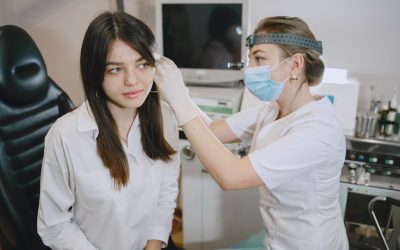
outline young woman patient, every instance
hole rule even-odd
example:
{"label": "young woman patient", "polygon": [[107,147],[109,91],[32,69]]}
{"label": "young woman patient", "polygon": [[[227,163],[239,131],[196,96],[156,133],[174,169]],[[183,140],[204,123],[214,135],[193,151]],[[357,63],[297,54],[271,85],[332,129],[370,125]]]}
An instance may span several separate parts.
{"label": "young woman patient", "polygon": [[157,88],[153,81],[155,60],[153,56],[154,35],[143,22],[125,13],[115,13],[105,12],[97,17],[90,23],[83,40],[80,63],[81,73],[86,100],[80,107],[57,120],[45,138],[45,151],[42,168],[38,222],[38,232],[44,243],[53,249],[103,249],[108,250],[159,249],[167,244],[170,232],[178,189],[177,180],[179,172],[179,158],[176,152],[178,145],[178,131],[176,121],[172,112],[165,103],[160,101]]}

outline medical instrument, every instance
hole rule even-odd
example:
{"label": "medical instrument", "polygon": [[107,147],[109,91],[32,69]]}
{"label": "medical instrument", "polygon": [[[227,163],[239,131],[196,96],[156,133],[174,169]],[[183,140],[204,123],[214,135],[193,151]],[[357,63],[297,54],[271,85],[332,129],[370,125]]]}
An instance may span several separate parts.
{"label": "medical instrument", "polygon": [[[368,214],[368,205],[371,200],[378,196],[400,199],[400,142],[380,140],[371,138],[362,138],[346,136],[346,160],[342,169],[339,199],[346,227],[350,245],[355,247],[376,244],[377,238],[370,234],[373,225]],[[400,235],[396,235],[400,230],[400,221],[391,220],[400,214],[399,209],[393,211],[390,207],[380,204],[375,207],[375,213],[379,223],[387,228],[385,231],[393,237],[400,237]]]}
{"label": "medical instrument", "polygon": [[281,44],[292,45],[300,47],[306,48],[317,51],[321,56],[323,53],[322,42],[315,40],[296,35],[285,33],[271,33],[269,34],[252,34],[247,37],[246,40],[245,46],[250,48],[254,45],[263,44]]}

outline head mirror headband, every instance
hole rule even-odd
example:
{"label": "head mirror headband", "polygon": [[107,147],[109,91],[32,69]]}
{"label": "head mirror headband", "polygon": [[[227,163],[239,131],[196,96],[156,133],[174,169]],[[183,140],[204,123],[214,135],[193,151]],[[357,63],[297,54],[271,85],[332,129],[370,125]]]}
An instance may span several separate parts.
{"label": "head mirror headband", "polygon": [[261,44],[284,44],[297,46],[314,50],[318,52],[321,56],[323,54],[322,43],[321,41],[310,39],[304,37],[291,34],[279,33],[272,33],[270,34],[255,34],[257,35],[252,34],[247,37],[245,45],[250,48],[254,45]]}

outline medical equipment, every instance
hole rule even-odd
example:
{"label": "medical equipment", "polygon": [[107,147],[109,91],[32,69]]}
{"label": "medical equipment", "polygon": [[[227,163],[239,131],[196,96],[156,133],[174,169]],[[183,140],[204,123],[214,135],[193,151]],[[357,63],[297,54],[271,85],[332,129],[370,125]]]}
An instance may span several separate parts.
{"label": "medical equipment", "polygon": [[249,16],[248,11],[250,6],[250,1],[245,0],[157,0],[155,5],[156,11],[156,27],[157,51],[175,62],[182,72],[185,83],[189,85],[236,86],[239,81],[243,79],[243,72],[240,70],[241,60],[245,56],[246,50],[244,45],[246,36],[249,32]]}
{"label": "medical equipment", "polygon": [[[242,240],[250,237],[263,229],[262,219],[259,210],[259,193],[258,189],[237,190],[226,192],[222,190],[211,176],[206,171],[192,149],[190,143],[182,135],[179,146],[180,150],[182,171],[181,198],[182,202],[183,226],[183,236],[184,248],[194,250],[202,250],[227,248],[232,245]],[[196,86],[188,86],[190,96],[195,103],[212,119],[224,118],[239,111],[243,93],[243,86],[231,88]],[[238,144],[230,144],[225,146],[238,157],[245,155],[248,148]]]}
{"label": "medical equipment", "polygon": [[[375,197],[374,199],[369,202],[369,212],[370,216],[373,220],[375,225],[375,227],[379,235],[379,237],[386,250],[390,250],[385,236],[381,229],[381,226],[375,214],[374,208],[376,203],[379,202],[385,202],[392,206],[397,206],[397,208],[400,208],[400,200],[394,199],[391,197]],[[399,240],[400,240],[400,238],[396,239]]]}
{"label": "medical equipment", "polygon": [[248,67],[244,69],[244,82],[247,89],[255,96],[259,99],[265,101],[276,101],[281,94],[286,84],[285,79],[281,82],[274,81],[271,74],[272,70],[278,68],[284,62],[289,58],[287,58],[278,64],[271,67],[270,65],[265,65],[257,67]]}
{"label": "medical equipment", "polygon": [[233,114],[239,111],[243,93],[243,87],[228,88],[216,87],[208,87],[188,86],[189,92],[192,99],[211,119],[215,119],[224,118]]}
{"label": "medical equipment", "polygon": [[[373,225],[368,215],[368,203],[377,196],[390,197],[400,200],[400,143],[373,139],[367,139],[352,137],[346,137],[346,138],[346,161],[342,170],[339,200],[344,218],[350,243],[352,246],[379,245],[377,236],[373,237],[371,231],[375,231],[372,227]],[[400,209],[391,209],[389,205],[378,204],[375,209],[376,216],[380,224],[385,226],[387,234],[392,234],[392,238],[400,237],[398,234],[400,230],[400,221],[392,219],[400,215]]]}
{"label": "medical equipment", "polygon": [[[346,161],[361,165],[369,172],[376,175],[386,176],[390,176],[397,179],[397,184],[393,183],[396,187],[396,188],[400,190],[400,142],[393,141],[389,141],[373,139],[365,139],[354,137],[347,137],[346,156]],[[387,188],[391,188],[389,185]]]}
{"label": "medical equipment", "polygon": [[317,51],[321,56],[323,53],[322,42],[291,34],[277,33],[272,33],[270,34],[255,34],[257,35],[252,34],[247,37],[245,45],[250,48],[254,45],[261,44],[283,44],[292,45],[305,48],[311,49]]}
{"label": "medical equipment", "polygon": [[[203,167],[187,140],[181,138],[179,147],[181,158],[182,170],[181,199],[182,197],[183,227],[183,241],[185,249],[196,250],[222,249],[226,248],[263,230],[263,224],[259,210],[259,192],[257,188],[241,190],[223,191]],[[226,145],[231,152],[238,157],[240,157],[246,154],[246,148],[238,144],[230,144]]]}

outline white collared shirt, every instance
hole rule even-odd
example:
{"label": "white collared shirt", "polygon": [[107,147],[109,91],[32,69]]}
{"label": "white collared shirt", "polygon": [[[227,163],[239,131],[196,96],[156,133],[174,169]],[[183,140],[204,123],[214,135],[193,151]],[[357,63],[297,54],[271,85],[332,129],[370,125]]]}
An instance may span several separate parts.
{"label": "white collared shirt", "polygon": [[[134,250],[143,249],[149,240],[153,239],[168,242],[178,190],[177,179],[180,165],[178,153],[168,162],[150,160],[142,149],[139,117],[136,116],[128,136],[128,146],[124,146],[129,166],[129,183],[119,191],[115,189],[109,171],[103,164],[96,151],[96,140],[98,133],[98,128],[91,113],[89,106],[85,101],[80,107],[58,119],[49,131],[45,139],[45,150],[42,167],[39,208],[38,213],[38,232],[44,243],[54,249],[103,249]],[[177,124],[172,112],[166,104],[162,103],[164,134],[170,145],[177,151],[179,141]]]}
{"label": "white collared shirt", "polygon": [[265,184],[260,190],[260,210],[265,224],[266,232],[264,244],[267,249],[280,250],[288,249],[327,250],[344,250],[349,248],[343,220],[338,200],[341,169],[343,165],[345,156],[345,140],[342,127],[328,98],[323,99],[309,103],[283,118],[276,120],[279,109],[277,103],[273,102],[229,117],[227,121],[233,132],[243,141],[252,142],[249,157],[255,170]]}

